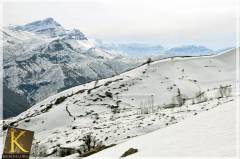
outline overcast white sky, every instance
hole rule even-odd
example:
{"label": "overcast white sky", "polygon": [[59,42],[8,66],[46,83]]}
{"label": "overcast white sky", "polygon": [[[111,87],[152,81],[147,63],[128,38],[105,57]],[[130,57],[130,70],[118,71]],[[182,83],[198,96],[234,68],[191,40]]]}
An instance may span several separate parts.
{"label": "overcast white sky", "polygon": [[236,20],[236,0],[85,0],[71,1],[67,0],[55,1],[35,1],[8,0],[4,2],[3,11],[4,25],[11,24],[23,24],[48,17],[52,17],[63,26],[69,29],[74,28],[78,28],[89,37],[100,39],[104,41],[119,42],[143,42],[160,44],[166,47],[187,44],[195,44],[204,45],[213,49],[222,48],[230,46],[235,46]]}

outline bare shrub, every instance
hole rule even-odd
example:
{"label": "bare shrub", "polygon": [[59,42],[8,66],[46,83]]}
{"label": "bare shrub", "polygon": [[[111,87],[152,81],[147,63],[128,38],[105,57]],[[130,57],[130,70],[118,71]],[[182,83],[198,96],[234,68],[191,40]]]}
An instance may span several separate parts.
{"label": "bare shrub", "polygon": [[151,95],[147,97],[147,100],[143,101],[141,101],[140,106],[140,114],[148,114],[153,113],[157,111],[157,109],[154,109],[154,95]]}
{"label": "bare shrub", "polygon": [[40,144],[36,143],[38,144],[33,144],[31,150],[31,156],[36,158],[41,157],[45,157],[47,154],[47,149],[46,145]]}
{"label": "bare shrub", "polygon": [[66,148],[60,147],[58,150],[57,156],[62,157],[68,156],[77,152],[74,148]]}
{"label": "bare shrub", "polygon": [[149,114],[150,113],[150,109],[147,107],[142,106],[140,109],[140,114]]}
{"label": "bare shrub", "polygon": [[[177,90],[177,95],[172,97],[172,99],[171,103],[165,105],[162,107],[169,109],[177,107],[180,107],[184,105],[187,99],[186,95],[182,94],[179,88]],[[194,102],[193,100],[192,102]]]}
{"label": "bare shrub", "polygon": [[230,96],[232,92],[232,88],[231,85],[228,85],[224,86],[220,85],[218,93],[219,93],[219,97],[221,98]]}
{"label": "bare shrub", "polygon": [[84,135],[86,136],[82,136],[84,137],[80,140],[83,141],[83,144],[79,146],[81,147],[77,150],[80,155],[88,152],[95,149],[99,149],[98,148],[103,146],[102,141],[101,141],[94,136],[93,136],[89,133],[89,134]]}
{"label": "bare shrub", "polygon": [[175,99],[175,103],[179,106],[181,106],[185,104],[186,100],[185,96],[181,93],[180,89],[178,87],[177,91],[177,95],[174,100],[173,98],[174,101]]}
{"label": "bare shrub", "polygon": [[195,98],[196,102],[194,103],[199,103],[206,102],[208,100],[205,94],[205,92],[199,91],[195,94]]}

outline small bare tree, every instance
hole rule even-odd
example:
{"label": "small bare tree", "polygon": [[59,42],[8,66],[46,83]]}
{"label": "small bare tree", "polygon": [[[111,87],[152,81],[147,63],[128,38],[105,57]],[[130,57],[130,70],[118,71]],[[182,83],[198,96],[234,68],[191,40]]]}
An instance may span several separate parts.
{"label": "small bare tree", "polygon": [[87,134],[84,136],[83,137],[81,140],[83,141],[83,144],[81,145],[79,150],[78,151],[79,154],[83,154],[90,151],[91,150],[98,148],[102,146],[103,146],[102,143],[102,141],[101,141],[94,136],[93,137],[90,133],[88,134]]}
{"label": "small bare tree", "polygon": [[207,96],[206,98],[205,92],[199,91],[198,91],[195,96],[196,102],[194,103],[200,103],[208,101],[207,100]]}
{"label": "small bare tree", "polygon": [[227,89],[226,94],[227,97],[231,96],[232,92],[232,88],[230,84]]}
{"label": "small bare tree", "polygon": [[183,95],[182,93],[181,95],[181,92],[179,88],[177,90],[177,97],[176,95],[177,104],[180,106],[184,105],[186,100]]}
{"label": "small bare tree", "polygon": [[169,108],[180,107],[184,105],[186,101],[187,97],[181,93],[180,89],[178,87],[177,91],[177,95],[172,97],[172,102],[171,103],[164,106],[165,108]]}
{"label": "small bare tree", "polygon": [[220,98],[227,97],[231,95],[232,89],[231,85],[228,85],[224,86],[220,85],[219,90],[219,96]]}

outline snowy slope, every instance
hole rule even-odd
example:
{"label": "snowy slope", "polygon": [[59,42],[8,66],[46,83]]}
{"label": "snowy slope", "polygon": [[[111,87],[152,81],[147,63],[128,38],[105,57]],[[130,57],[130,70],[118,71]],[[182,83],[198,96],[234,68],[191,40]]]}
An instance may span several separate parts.
{"label": "snowy slope", "polygon": [[[138,62],[121,55],[114,55],[99,48],[89,41],[84,34],[77,29],[69,30],[64,28],[52,18],[48,18],[46,19],[34,22],[21,26],[12,26],[5,28],[0,33],[3,34],[4,39],[3,56],[4,80],[4,85],[16,93],[28,99],[28,101],[31,105],[59,92],[80,84],[83,84],[95,80],[114,76],[123,72],[130,68],[135,67]],[[5,103],[6,110],[9,106]]]}
{"label": "snowy slope", "polygon": [[[182,121],[187,118],[195,116],[202,112],[209,111],[216,107],[221,107],[226,103],[235,102],[235,74],[236,70],[235,65],[235,49],[220,55],[200,57],[192,57],[188,58],[182,57],[169,58],[146,64],[134,69],[114,77],[92,82],[74,87],[46,99],[14,118],[4,121],[4,127],[10,125],[35,131],[35,138],[34,143],[42,144],[47,146],[49,153],[61,147],[66,147],[79,148],[81,144],[81,138],[86,134],[91,133],[106,145],[121,143],[131,138],[151,132]],[[228,89],[226,95],[221,96],[220,88],[227,86]],[[185,101],[182,106],[179,100],[180,95]],[[203,96],[199,96],[199,92],[201,92]]]}
{"label": "snowy slope", "polygon": [[151,158],[158,157],[156,158],[167,157],[225,157],[234,157],[236,154],[236,146],[237,142],[236,133],[236,102],[230,101],[215,109],[201,114],[192,118],[186,120],[180,123],[175,124],[164,129],[161,129],[149,134],[137,137],[126,142],[100,152],[87,158],[95,159],[94,158],[98,159],[102,158],[107,159],[119,159],[122,154],[130,148],[138,149],[137,153],[130,155],[124,158],[134,158],[138,159],[143,158]]}

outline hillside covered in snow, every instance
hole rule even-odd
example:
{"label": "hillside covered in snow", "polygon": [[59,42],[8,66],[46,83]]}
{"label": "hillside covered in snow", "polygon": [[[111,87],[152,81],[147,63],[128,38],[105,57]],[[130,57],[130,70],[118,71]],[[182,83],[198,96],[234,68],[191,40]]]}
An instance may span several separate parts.
{"label": "hillside covered in snow", "polygon": [[[201,131],[210,131],[213,121],[222,118],[226,118],[227,121],[232,122],[229,115],[235,111],[229,111],[229,107],[234,109],[236,85],[235,87],[236,67],[235,62],[236,56],[234,48],[233,50],[217,55],[211,56],[189,57],[173,57],[147,63],[134,69],[113,77],[95,81],[74,87],[59,93],[40,102],[16,117],[4,121],[3,126],[6,131],[7,126],[12,126],[31,130],[35,131],[35,136],[34,145],[43,145],[47,148],[42,155],[59,156],[64,156],[79,152],[81,156],[85,156],[88,150],[84,144],[84,140],[89,134],[96,139],[97,145],[112,146],[129,140],[123,150],[120,145],[116,147],[121,151],[113,156],[118,156],[130,146],[130,143],[139,144],[137,136],[143,135],[156,130],[160,131],[149,135],[149,140],[152,141],[154,136],[164,137],[164,139],[159,138],[156,142],[162,147],[171,145],[172,141],[168,141],[166,133],[176,133],[176,137],[169,136],[169,140],[180,140],[182,134],[177,134],[178,132],[183,132],[186,123],[186,135],[194,135],[201,127]],[[143,151],[144,146],[149,146],[147,141],[142,147],[132,147],[138,148],[140,152],[135,155],[148,156],[150,150]],[[208,152],[199,152],[200,155],[214,155],[216,152]],[[232,155],[234,151],[230,146],[225,155]],[[211,116],[214,116],[205,127],[203,122]],[[114,146],[107,151],[106,149],[106,155],[110,154],[115,151]],[[198,149],[183,147],[182,150],[191,150],[195,153]],[[233,122],[226,125],[226,129],[233,129]],[[163,151],[158,151],[163,155],[169,155],[163,147]],[[188,118],[192,118],[189,122],[177,124]],[[195,143],[200,146],[204,145],[197,138]],[[222,110],[226,109],[227,113],[224,117]],[[220,144],[229,139],[224,137]],[[142,136],[144,142],[148,136]],[[195,125],[192,130],[189,125]],[[212,113],[208,116],[207,110]],[[220,129],[218,124],[215,129]],[[189,153],[183,152],[182,156]],[[64,154],[62,150],[68,150]],[[179,151],[175,154],[181,155]],[[105,155],[105,150],[101,152]],[[223,157],[225,153],[220,153]],[[206,119],[202,119],[206,115]],[[233,138],[230,138],[232,143]]]}
{"label": "hillside covered in snow", "polygon": [[9,26],[4,28],[0,32],[3,36],[3,58],[4,80],[4,86],[17,95],[15,96],[4,96],[4,117],[8,117],[12,115],[18,115],[20,109],[14,109],[17,111],[12,111],[12,114],[7,113],[10,109],[14,110],[12,106],[7,103],[8,100],[16,98],[20,96],[27,99],[28,104],[31,105],[59,92],[69,88],[95,80],[114,76],[136,66],[137,62],[124,56],[109,53],[91,43],[79,29],[67,30],[52,18],[47,18],[47,19],[36,21],[25,25],[17,26]]}
{"label": "hillside covered in snow", "polygon": [[138,151],[132,154],[128,153],[128,155],[124,158],[138,159],[159,157],[157,158],[170,157],[235,157],[237,151],[236,147],[237,143],[236,120],[236,101],[229,101],[216,108],[215,109],[201,114],[182,122],[173,125],[166,128],[155,131],[146,135],[141,136],[131,139],[128,141],[88,157],[90,159],[98,159],[102,158],[109,159],[118,159],[125,153],[130,149]]}

